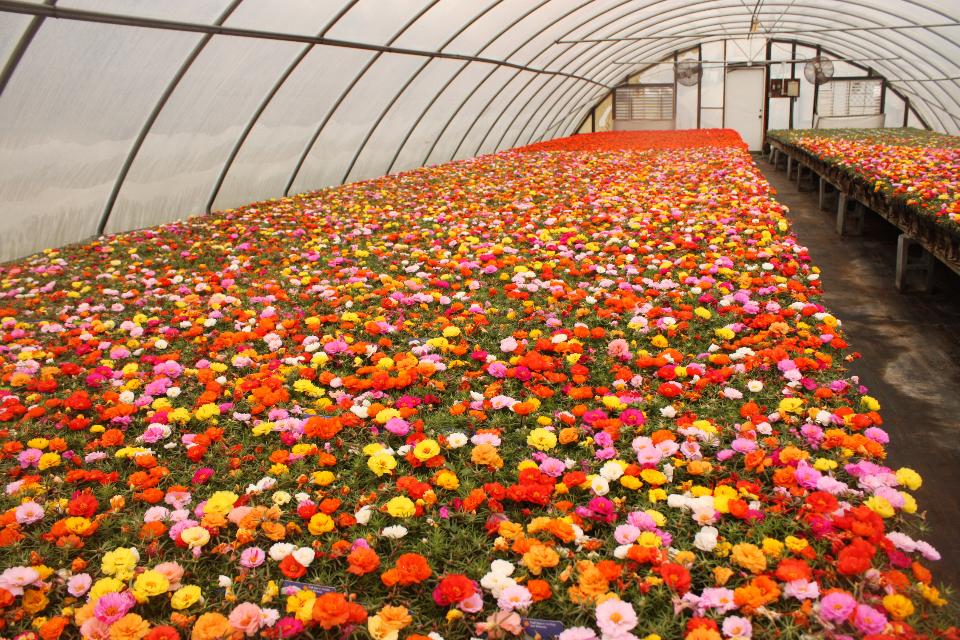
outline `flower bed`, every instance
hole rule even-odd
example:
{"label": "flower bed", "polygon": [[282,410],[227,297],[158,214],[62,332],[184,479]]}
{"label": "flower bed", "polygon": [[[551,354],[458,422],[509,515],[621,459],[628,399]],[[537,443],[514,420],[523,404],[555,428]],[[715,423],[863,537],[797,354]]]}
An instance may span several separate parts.
{"label": "flower bed", "polygon": [[819,302],[819,276],[743,146],[684,133],[682,148],[639,151],[643,136],[586,136],[553,144],[554,151],[506,152],[274,201],[55,251],[0,268],[1,448],[8,481],[0,506],[0,603],[5,636],[31,629],[43,638],[490,637],[539,632],[564,639],[910,636],[946,628],[951,618],[925,563],[937,551],[916,536],[913,471],[883,466],[887,441],[877,402],[845,370],[841,324]]}
{"label": "flower bed", "polygon": [[884,193],[890,200],[901,202],[923,216],[929,217],[948,227],[955,234],[960,233],[960,138],[927,131],[909,129],[856,129],[771,131],[768,137],[799,148],[840,169],[851,177],[864,181],[875,191]]}

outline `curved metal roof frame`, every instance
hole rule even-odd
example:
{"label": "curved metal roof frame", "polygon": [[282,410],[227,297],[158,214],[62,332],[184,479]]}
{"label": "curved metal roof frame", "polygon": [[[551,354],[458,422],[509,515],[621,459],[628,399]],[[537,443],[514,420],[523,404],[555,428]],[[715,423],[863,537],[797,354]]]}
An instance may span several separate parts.
{"label": "curved metal roof frame", "polygon": [[[340,110],[378,60],[392,56],[420,56],[424,60],[392,81],[389,90],[371,97],[375,115],[357,131],[351,131],[340,182],[386,170],[417,163],[411,154],[421,147],[428,149],[420,164],[432,161],[436,152],[451,159],[572,133],[618,81],[638,73],[650,59],[659,60],[706,43],[742,37],[754,14],[771,32],[757,32],[756,37],[821,48],[832,55],[870,61],[869,68],[886,79],[890,89],[910,98],[909,107],[936,128],[953,134],[960,131],[960,31],[944,31],[960,27],[960,4],[923,0],[760,0],[755,6],[742,0],[590,0],[486,0],[472,12],[460,10],[461,19],[444,23],[428,16],[433,8],[462,0],[409,0],[410,13],[385,44],[333,39],[326,36],[362,4],[375,8],[374,0],[344,0],[315,36],[232,27],[227,20],[249,0],[224,0],[216,18],[208,24],[86,10],[99,4],[89,0],[0,0],[0,21],[16,13],[29,16],[0,71],[0,100],[9,97],[8,85],[24,55],[38,55],[35,37],[51,18],[201,34],[172,74],[130,145],[103,206],[96,215],[98,234],[105,230],[127,177],[151,130],[209,42],[216,36],[273,40],[302,44],[245,118],[203,201],[210,212],[248,139],[262,126],[263,115],[317,45],[353,48],[372,52],[310,130],[285,180],[285,195],[297,184],[311,184],[315,171],[304,171],[322,134],[340,121]],[[492,30],[487,38],[473,30],[475,54],[447,51],[457,40],[495,11],[512,20]],[[400,99],[427,72],[438,87],[407,116]],[[436,48],[420,49],[394,45],[423,22],[437,31]],[[387,148],[370,147],[386,121],[406,117]],[[431,62],[440,59],[461,61],[456,70],[432,72]],[[480,71],[479,79],[463,87],[466,70]],[[270,10],[284,12],[284,2],[277,2]],[[903,50],[916,59],[893,58]],[[494,75],[505,67],[514,73]],[[634,66],[621,61],[640,58]],[[3,183],[0,177],[0,200],[3,204]]]}
{"label": "curved metal roof frame", "polygon": [[[620,41],[619,44],[624,46],[618,49],[611,48],[602,61],[604,64],[610,58],[628,51],[632,54],[639,54],[653,58],[664,55],[667,51],[674,50],[681,50],[691,45],[701,44],[707,41],[712,40],[717,41],[727,39],[718,37],[707,39],[697,39],[697,34],[695,33],[690,36],[689,42],[686,35],[682,41],[676,42],[670,42],[666,45],[660,44],[654,44],[649,47],[639,47],[632,50],[629,47],[630,44],[639,44],[635,41]],[[850,45],[845,41],[829,35],[824,35],[823,39],[844,55],[867,57],[865,56],[879,56],[883,54],[885,50],[865,47],[857,47]],[[672,21],[682,21],[682,26],[688,26],[696,24],[700,22],[709,21],[709,26],[714,27],[719,26],[723,29],[727,23],[722,21],[718,21],[716,15],[693,20],[687,16],[681,15],[669,19]],[[639,69],[635,67],[630,72],[623,72],[624,66],[614,65],[614,69],[607,76],[602,76],[606,82],[609,82],[618,75],[628,76],[636,74]],[[923,100],[930,102],[938,106],[958,122],[960,122],[960,118],[954,114],[950,113],[949,109],[940,103],[939,100],[930,95],[918,96]],[[835,11],[829,11],[831,16],[826,24],[836,24],[839,22],[850,27],[854,27],[858,25],[849,21],[838,18]],[[566,99],[566,93],[563,93],[544,113],[544,119],[556,103]],[[882,61],[877,61],[876,70],[883,74],[886,70],[886,65],[878,64]],[[856,4],[866,9],[874,8],[873,6],[857,2],[851,2],[851,4]],[[620,35],[619,33],[615,36],[610,37],[625,38],[635,37],[632,33]],[[522,132],[514,140],[510,146],[516,146],[522,136]],[[937,116],[937,121],[942,128],[946,129],[945,123]],[[958,105],[960,104],[956,96],[950,96],[950,99]],[[738,8],[742,10],[742,5],[731,4],[730,8]],[[944,75],[948,75],[948,73],[940,68],[936,68]],[[914,38],[910,38],[916,43],[922,45],[922,42]],[[909,73],[910,69],[901,68],[900,71]],[[636,24],[625,27],[625,29],[634,28]],[[742,23],[742,14],[737,16]],[[816,46],[814,43],[810,43],[805,46]],[[793,24],[789,20],[782,24]],[[896,81],[892,79],[891,84],[896,85]],[[580,98],[573,96],[573,102]],[[526,142],[532,141],[532,137],[526,140]],[[814,18],[814,16],[804,16],[808,18]],[[846,51],[840,51],[844,48],[849,49]],[[539,130],[539,125],[535,129],[535,131]],[[569,83],[560,83],[561,86]],[[669,12],[661,12],[662,15]],[[880,26],[876,22],[874,26]],[[656,42],[664,42],[661,40],[657,40]],[[585,37],[590,38],[592,34]],[[560,131],[565,131],[568,129],[563,129]],[[548,99],[553,96],[553,93]],[[669,35],[661,33],[663,35]]]}

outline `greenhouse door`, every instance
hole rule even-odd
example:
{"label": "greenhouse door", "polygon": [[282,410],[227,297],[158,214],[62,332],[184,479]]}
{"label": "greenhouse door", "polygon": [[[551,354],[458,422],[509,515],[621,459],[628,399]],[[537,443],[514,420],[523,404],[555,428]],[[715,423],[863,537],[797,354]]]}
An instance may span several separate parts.
{"label": "greenhouse door", "polygon": [[725,76],[724,117],[724,127],[738,131],[751,150],[760,150],[763,140],[763,115],[765,71],[761,68],[730,69]]}

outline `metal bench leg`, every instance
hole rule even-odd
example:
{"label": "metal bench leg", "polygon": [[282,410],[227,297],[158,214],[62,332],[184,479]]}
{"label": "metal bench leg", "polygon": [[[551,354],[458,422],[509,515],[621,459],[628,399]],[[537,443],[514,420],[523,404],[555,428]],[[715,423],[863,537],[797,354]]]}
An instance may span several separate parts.
{"label": "metal bench leg", "polygon": [[935,266],[934,256],[918,242],[905,234],[901,234],[898,238],[895,283],[897,289],[901,292],[925,292],[931,290]]}

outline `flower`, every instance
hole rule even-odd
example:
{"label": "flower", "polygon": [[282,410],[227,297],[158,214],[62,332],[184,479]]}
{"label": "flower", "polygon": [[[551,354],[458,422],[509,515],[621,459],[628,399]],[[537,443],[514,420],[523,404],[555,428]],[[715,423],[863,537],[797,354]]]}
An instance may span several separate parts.
{"label": "flower", "polygon": [[176,610],[181,610],[189,608],[201,600],[201,588],[195,585],[186,585],[174,591],[171,601],[171,606]]}
{"label": "flower", "polygon": [[396,518],[408,518],[414,515],[416,511],[415,504],[408,498],[404,496],[398,496],[388,500],[386,507],[388,514]]}
{"label": "flower", "polygon": [[856,600],[848,594],[843,592],[833,592],[822,597],[820,601],[819,612],[822,617],[830,622],[839,623],[850,617],[857,605]]}
{"label": "flower", "polygon": [[247,636],[253,636],[260,630],[262,621],[262,612],[259,606],[248,602],[244,602],[236,606],[230,614],[228,620],[233,629],[243,632]]}
{"label": "flower", "polygon": [[213,612],[201,614],[194,623],[191,634],[191,640],[224,640],[230,636],[233,632],[233,628],[228,618],[219,613]]}
{"label": "flower", "polygon": [[599,604],[596,609],[597,624],[604,636],[611,638],[619,638],[630,632],[639,623],[632,605],[615,598],[611,598]]}

